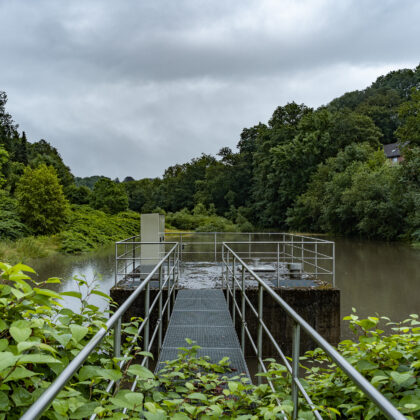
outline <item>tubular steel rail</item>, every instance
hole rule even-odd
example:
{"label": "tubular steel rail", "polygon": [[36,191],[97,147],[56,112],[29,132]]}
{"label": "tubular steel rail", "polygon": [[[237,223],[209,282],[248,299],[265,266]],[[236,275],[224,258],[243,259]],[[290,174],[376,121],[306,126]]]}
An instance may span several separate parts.
{"label": "tubular steel rail", "polygon": [[[231,247],[234,243],[223,243],[223,283],[227,290],[226,296],[229,308],[232,300],[232,316],[234,325],[237,313],[241,321],[241,335],[240,339],[242,351],[245,352],[245,336],[247,336],[258,360],[258,372],[268,372],[263,360],[262,346],[264,333],[273,345],[282,361],[291,375],[292,379],[292,398],[294,409],[292,418],[297,419],[299,410],[298,401],[299,390],[313,411],[317,419],[323,420],[314,404],[305,390],[299,379],[300,330],[305,331],[317,344],[353,382],[388,418],[402,420],[406,418],[367,380],[318,333],[300,316],[269,286],[257,275]],[[291,365],[270,331],[263,319],[263,307],[264,293],[268,294],[286,313],[293,321],[292,352],[292,360]],[[258,308],[254,307],[246,293],[245,271],[258,283]],[[246,323],[246,303],[258,319],[257,342],[256,344]],[[241,295],[241,301],[238,305],[235,292],[237,287]],[[241,265],[240,278],[238,281],[236,270]],[[270,387],[274,392],[274,385],[267,377]]]}
{"label": "tubular steel rail", "polygon": [[[163,327],[162,321],[166,312],[169,321],[175,298],[175,291],[179,276],[179,243],[165,243],[171,245],[170,249],[161,259],[129,297],[116,311],[107,322],[86,345],[55,380],[20,419],[23,420],[31,420],[38,419],[83,363],[101,342],[112,328],[114,332],[113,351],[115,357],[121,357],[121,321],[122,317],[139,295],[145,290],[145,304],[144,308],[145,316],[138,329],[137,336],[143,332],[144,351],[150,351],[157,335],[159,352],[162,346]],[[159,291],[151,304],[150,302],[150,282],[158,274]],[[150,337],[150,319],[152,311],[158,305],[158,321]],[[107,388],[107,392],[111,390],[116,382],[110,381]],[[164,303],[163,301],[163,290],[169,293]],[[147,357],[143,357],[142,365],[147,365]],[[142,245],[156,245],[156,243],[142,243]],[[166,263],[168,268],[165,274],[163,268]],[[121,368],[125,365],[124,360],[119,363]],[[130,346],[125,355],[126,357],[132,349]],[[132,386],[134,390],[137,381],[137,377]],[[129,244],[130,240],[124,241]],[[91,420],[97,416],[93,415]]]}
{"label": "tubular steel rail", "polygon": [[223,251],[224,253],[223,243],[235,243],[235,253],[246,261],[257,260],[263,263],[272,263],[275,269],[278,281],[281,276],[281,270],[289,265],[301,268],[297,270],[312,278],[328,282],[335,288],[335,243],[324,239],[287,233],[275,233],[209,232],[171,232],[165,234],[165,238],[180,242],[180,261],[194,261],[195,257],[200,256],[200,261],[204,261],[204,255],[210,261],[219,262],[224,260]]}

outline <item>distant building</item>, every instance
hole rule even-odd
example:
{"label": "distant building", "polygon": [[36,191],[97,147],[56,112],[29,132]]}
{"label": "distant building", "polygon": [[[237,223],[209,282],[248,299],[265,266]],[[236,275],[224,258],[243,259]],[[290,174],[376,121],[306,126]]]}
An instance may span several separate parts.
{"label": "distant building", "polygon": [[395,142],[397,143],[393,143],[382,146],[384,147],[384,152],[387,158],[394,163],[398,163],[404,160],[399,147],[399,143]]}

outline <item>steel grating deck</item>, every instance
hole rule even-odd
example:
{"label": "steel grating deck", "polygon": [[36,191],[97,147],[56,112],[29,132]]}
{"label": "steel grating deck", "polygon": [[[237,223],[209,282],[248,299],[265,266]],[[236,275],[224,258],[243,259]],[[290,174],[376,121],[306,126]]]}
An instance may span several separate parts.
{"label": "steel grating deck", "polygon": [[178,355],[178,348],[187,346],[185,339],[189,338],[202,348],[198,351],[198,356],[208,356],[211,363],[216,363],[224,357],[229,357],[233,371],[226,376],[233,376],[243,373],[250,377],[227,306],[223,291],[219,289],[185,289],[178,292],[173,311],[164,340],[160,356],[156,368],[156,373],[162,366],[163,361],[176,359]]}

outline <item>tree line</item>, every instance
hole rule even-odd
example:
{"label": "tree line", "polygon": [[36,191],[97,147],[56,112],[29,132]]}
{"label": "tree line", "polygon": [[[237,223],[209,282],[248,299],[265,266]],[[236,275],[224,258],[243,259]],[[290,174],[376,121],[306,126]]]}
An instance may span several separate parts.
{"label": "tree line", "polygon": [[[194,217],[207,217],[203,229],[217,228],[219,221],[242,230],[261,229],[279,229],[352,235],[389,240],[403,238],[420,242],[420,65],[413,69],[395,71],[380,77],[366,89],[347,93],[316,109],[293,102],[277,107],[268,121],[243,129],[235,151],[228,147],[223,148],[214,156],[204,154],[188,162],[168,167],[161,178],[135,180],[128,176],[121,182],[100,176],[75,178],[55,148],[44,140],[30,143],[6,111],[7,95],[0,92],[0,236],[11,237],[17,232],[52,233],[61,230],[72,205],[84,205],[113,214],[129,209],[140,213],[154,211],[167,212],[174,227],[194,226]],[[381,145],[399,141],[405,159],[400,165],[394,165],[387,161]]]}

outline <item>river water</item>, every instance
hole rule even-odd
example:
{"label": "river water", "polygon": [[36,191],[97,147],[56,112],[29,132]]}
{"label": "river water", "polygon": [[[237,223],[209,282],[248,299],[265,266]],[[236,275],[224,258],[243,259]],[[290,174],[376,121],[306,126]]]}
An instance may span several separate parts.
{"label": "river water", "polygon": [[[420,313],[420,250],[401,243],[390,243],[338,238],[330,238],[336,242],[336,285],[341,291],[341,313],[342,317],[351,313],[352,307],[356,308],[360,316],[365,316],[378,314],[387,316],[396,321],[404,320],[410,313]],[[94,253],[77,256],[55,256],[34,261],[30,264],[36,269],[40,280],[55,276],[62,278],[62,283],[58,285],[50,285],[61,291],[77,290],[71,278],[76,275],[83,276],[88,280],[92,280],[95,276],[101,290],[108,293],[110,289],[114,284],[114,272],[115,268],[114,255],[115,247],[111,246]],[[100,297],[92,296],[92,303],[102,308],[106,306]],[[75,298],[66,298],[65,305],[76,307]],[[343,336],[347,336],[344,323],[342,330]]]}

